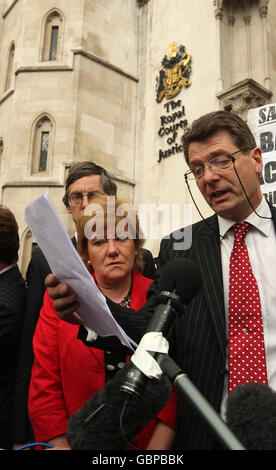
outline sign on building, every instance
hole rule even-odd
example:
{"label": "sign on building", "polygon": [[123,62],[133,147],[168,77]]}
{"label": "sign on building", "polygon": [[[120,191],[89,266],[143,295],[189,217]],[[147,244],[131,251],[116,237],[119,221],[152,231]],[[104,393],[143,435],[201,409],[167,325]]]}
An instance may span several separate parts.
{"label": "sign on building", "polygon": [[268,104],[248,111],[248,124],[256,139],[257,145],[262,149],[263,163],[264,167],[260,179],[262,192],[265,197],[271,204],[276,206],[276,104]]}

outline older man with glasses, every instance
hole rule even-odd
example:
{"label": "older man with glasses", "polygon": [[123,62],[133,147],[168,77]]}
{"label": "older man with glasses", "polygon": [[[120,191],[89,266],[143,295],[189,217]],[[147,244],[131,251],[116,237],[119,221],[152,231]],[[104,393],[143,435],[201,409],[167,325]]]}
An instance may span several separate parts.
{"label": "older man with glasses", "polygon": [[[162,241],[158,258],[158,268],[162,268],[169,260],[178,257],[187,257],[200,266],[203,277],[203,286],[176,325],[172,341],[176,361],[217,411],[225,418],[228,396],[240,385],[250,382],[260,382],[276,389],[276,318],[274,314],[276,303],[275,287],[276,277],[274,266],[276,262],[276,209],[268,204],[262,195],[259,177],[263,168],[261,151],[246,123],[236,115],[221,110],[203,116],[196,120],[183,136],[184,155],[190,169],[185,173],[185,179],[192,196],[189,180],[194,180],[202,195],[215,214],[194,224],[192,228],[192,246],[186,251],[174,251],[174,234]],[[175,445],[175,449],[220,449],[220,443],[212,438],[206,427],[189,404],[179,400]]]}

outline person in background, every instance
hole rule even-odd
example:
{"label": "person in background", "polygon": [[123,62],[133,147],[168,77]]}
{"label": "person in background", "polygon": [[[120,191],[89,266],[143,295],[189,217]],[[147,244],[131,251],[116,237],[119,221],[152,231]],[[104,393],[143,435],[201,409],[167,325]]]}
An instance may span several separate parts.
{"label": "person in background", "polygon": [[[20,346],[19,362],[17,372],[13,410],[13,437],[14,449],[24,443],[33,441],[33,434],[28,415],[28,392],[33,362],[33,349],[32,344],[33,336],[43,302],[43,298],[46,289],[45,282],[45,278],[51,271],[48,263],[43,253],[39,249],[32,257],[28,267],[26,275],[27,287],[27,298],[25,318],[23,328],[22,342]],[[95,191],[100,191],[112,196],[116,196],[117,192],[117,187],[115,182],[111,178],[105,169],[91,161],[85,161],[74,164],[69,170],[65,184],[65,193],[63,197],[63,202],[66,208],[67,212],[71,215],[75,225],[76,225],[80,211],[85,208],[93,196]],[[145,261],[144,271],[144,275],[154,279],[155,269],[153,258],[151,254],[148,250],[144,250],[144,257]],[[73,246],[77,247],[76,233],[72,239]]]}
{"label": "person in background", "polygon": [[[123,346],[114,353],[109,350],[109,340],[107,336],[105,350],[87,346],[78,339],[78,325],[69,324],[59,319],[53,307],[53,301],[46,292],[34,336],[34,361],[29,392],[29,414],[36,441],[45,441],[59,448],[69,448],[66,437],[66,431],[69,417],[76,411],[97,391],[124,365],[130,354]],[[78,250],[102,294],[116,304],[138,310],[145,304],[147,291],[152,281],[141,274],[143,267],[143,254],[141,250],[144,240],[140,239],[139,220],[132,206],[116,199],[114,207],[106,195],[94,193],[93,204],[87,206],[78,217],[77,228]],[[173,393],[170,400],[161,412],[132,440],[137,449],[155,448],[170,448],[174,436],[175,406],[175,396]],[[108,231],[112,210],[115,215],[115,238],[109,238]],[[125,215],[118,215],[118,209],[123,207],[128,212],[127,223],[122,229],[122,224],[126,219]],[[101,209],[95,212],[95,207]],[[92,221],[94,226],[88,226]],[[92,230],[96,226],[96,233]]]}
{"label": "person in background", "polygon": [[0,206],[0,448],[8,449],[12,449],[12,428],[11,430],[12,405],[19,348],[18,347],[22,331],[22,327],[25,311],[26,286],[17,264],[19,245],[18,225],[12,212],[4,206]]}

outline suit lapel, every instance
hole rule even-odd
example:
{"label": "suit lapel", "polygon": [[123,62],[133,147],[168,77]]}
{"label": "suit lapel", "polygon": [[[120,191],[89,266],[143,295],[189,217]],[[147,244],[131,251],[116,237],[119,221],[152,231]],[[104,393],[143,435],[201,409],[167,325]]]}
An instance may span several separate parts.
{"label": "suit lapel", "polygon": [[208,219],[208,225],[204,222],[201,226],[200,232],[195,234],[196,240],[193,240],[192,258],[201,268],[203,279],[203,287],[208,307],[220,347],[223,355],[225,355],[225,343],[226,339],[224,298],[220,248],[219,229],[216,215]]}

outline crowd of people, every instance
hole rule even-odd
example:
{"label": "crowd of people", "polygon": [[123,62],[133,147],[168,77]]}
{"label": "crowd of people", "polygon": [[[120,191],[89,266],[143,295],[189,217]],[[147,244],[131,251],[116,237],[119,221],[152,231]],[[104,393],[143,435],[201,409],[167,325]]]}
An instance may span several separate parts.
{"label": "crowd of people", "polygon": [[[151,253],[143,247],[137,214],[131,229],[132,237],[116,230],[115,238],[108,238],[109,196],[114,196],[116,210],[123,202],[117,196],[117,187],[105,170],[92,162],[77,163],[71,167],[66,181],[63,201],[76,226],[76,233],[72,241],[101,293],[124,314],[124,327],[127,334],[139,329],[138,342],[149,320],[142,307],[158,292],[159,273],[168,262],[177,258],[187,258],[199,266],[202,276],[202,286],[177,322],[170,336],[170,354],[221,417],[225,417],[228,396],[238,387],[249,382],[261,382],[276,390],[276,343],[274,309],[276,303],[274,266],[276,262],[276,209],[263,198],[259,177],[263,168],[261,151],[246,123],[234,113],[215,111],[196,119],[183,135],[184,155],[189,168],[184,177],[191,191],[195,183],[213,211],[213,215],[192,225],[192,243],[188,249],[175,249],[175,240],[179,240],[179,232],[162,239],[156,267]],[[69,285],[58,283],[41,251],[33,255],[26,274],[26,286],[17,266],[19,242],[17,224],[12,213],[4,206],[0,211],[0,347],[2,351],[0,382],[0,448],[15,448],[26,442],[45,441],[57,448],[71,449],[66,433],[70,417],[80,410],[91,397],[106,386],[126,364],[132,352],[113,339],[90,338],[90,334],[78,314],[78,293],[71,290]],[[191,404],[179,398],[174,388],[166,404],[131,440],[136,449],[221,449],[220,445]],[[101,236],[88,237],[86,228],[95,214],[86,212],[90,204],[102,207]],[[123,216],[115,216],[115,227],[119,227]]]}

